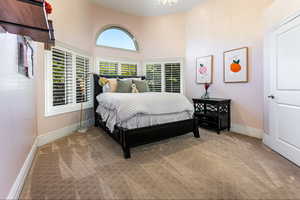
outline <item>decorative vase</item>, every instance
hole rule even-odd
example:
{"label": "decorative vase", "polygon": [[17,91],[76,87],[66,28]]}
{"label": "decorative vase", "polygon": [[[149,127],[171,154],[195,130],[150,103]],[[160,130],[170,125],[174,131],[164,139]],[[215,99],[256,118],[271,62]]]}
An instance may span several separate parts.
{"label": "decorative vase", "polygon": [[208,89],[210,88],[210,84],[209,83],[205,83],[204,85],[205,93],[200,97],[203,99],[209,99],[210,98],[209,95]]}
{"label": "decorative vase", "polygon": [[209,99],[210,97],[209,98],[209,93],[206,89],[205,93],[200,97],[203,99]]}

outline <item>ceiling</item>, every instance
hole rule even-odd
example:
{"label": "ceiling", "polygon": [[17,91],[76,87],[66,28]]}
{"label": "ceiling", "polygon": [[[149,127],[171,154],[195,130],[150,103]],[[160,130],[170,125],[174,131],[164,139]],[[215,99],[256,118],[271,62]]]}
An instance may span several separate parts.
{"label": "ceiling", "polygon": [[166,5],[164,6],[159,4],[159,0],[91,0],[98,3],[103,6],[107,7],[120,11],[130,14],[141,16],[156,16],[169,14],[173,13],[187,11],[204,0],[178,0],[178,4],[177,4],[173,6]]}

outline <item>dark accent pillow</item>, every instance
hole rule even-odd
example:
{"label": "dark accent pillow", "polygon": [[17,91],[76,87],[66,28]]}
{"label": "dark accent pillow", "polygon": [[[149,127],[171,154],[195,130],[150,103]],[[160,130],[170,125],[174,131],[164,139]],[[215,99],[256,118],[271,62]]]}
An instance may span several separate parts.
{"label": "dark accent pillow", "polygon": [[139,92],[139,93],[150,92],[149,85],[148,87],[148,82],[145,80],[133,80],[133,82],[136,86]]}
{"label": "dark accent pillow", "polygon": [[116,92],[119,93],[131,93],[132,87],[131,89],[132,81],[133,80],[126,80],[118,79],[117,82],[117,88]]}

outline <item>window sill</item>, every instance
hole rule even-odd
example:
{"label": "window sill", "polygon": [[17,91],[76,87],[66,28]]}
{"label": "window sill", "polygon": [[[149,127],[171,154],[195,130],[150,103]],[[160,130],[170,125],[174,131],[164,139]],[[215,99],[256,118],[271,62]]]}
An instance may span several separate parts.
{"label": "window sill", "polygon": [[114,50],[118,50],[130,52],[136,53],[140,53],[139,49],[135,50],[127,49],[120,48],[107,46],[101,45],[97,45],[96,43],[96,47],[109,49]]}

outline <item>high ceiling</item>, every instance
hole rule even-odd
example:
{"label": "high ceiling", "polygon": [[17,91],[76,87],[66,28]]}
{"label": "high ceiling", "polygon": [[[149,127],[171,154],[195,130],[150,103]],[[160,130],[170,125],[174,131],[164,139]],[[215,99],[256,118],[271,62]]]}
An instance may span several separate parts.
{"label": "high ceiling", "polygon": [[159,0],[91,0],[98,3],[103,6],[127,13],[140,16],[155,16],[169,14],[179,12],[186,11],[190,9],[194,6],[198,4],[200,4],[198,3],[205,0],[178,0],[178,4],[173,6],[166,5],[164,6],[159,4]]}

